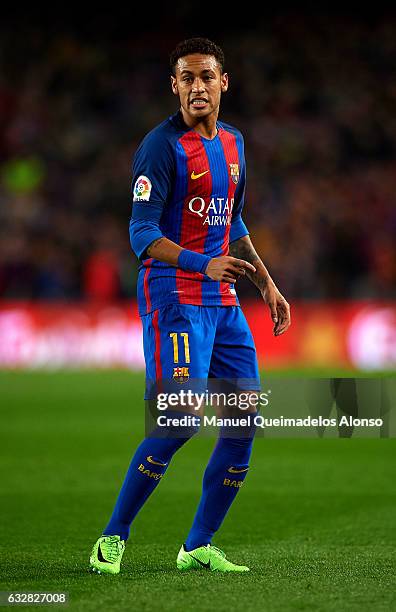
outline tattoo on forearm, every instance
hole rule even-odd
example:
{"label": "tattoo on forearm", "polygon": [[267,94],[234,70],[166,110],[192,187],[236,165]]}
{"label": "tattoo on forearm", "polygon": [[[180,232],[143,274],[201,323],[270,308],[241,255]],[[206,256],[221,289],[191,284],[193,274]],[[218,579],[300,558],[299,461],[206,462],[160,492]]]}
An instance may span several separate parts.
{"label": "tattoo on forearm", "polygon": [[254,265],[254,262],[258,260],[261,261],[257,253],[252,245],[241,240],[236,240],[230,244],[229,252],[231,256],[236,257],[240,259],[243,259]]}
{"label": "tattoo on forearm", "polygon": [[160,237],[152,242],[147,249],[147,253],[151,258],[152,253],[152,249],[164,240],[164,237]]}
{"label": "tattoo on forearm", "polygon": [[246,273],[248,277],[257,287],[261,291],[265,290],[268,280],[268,273],[262,261],[251,243],[247,242],[242,239],[240,239],[231,243],[229,249],[229,254],[234,257],[247,261],[256,267],[256,273],[247,271]]}

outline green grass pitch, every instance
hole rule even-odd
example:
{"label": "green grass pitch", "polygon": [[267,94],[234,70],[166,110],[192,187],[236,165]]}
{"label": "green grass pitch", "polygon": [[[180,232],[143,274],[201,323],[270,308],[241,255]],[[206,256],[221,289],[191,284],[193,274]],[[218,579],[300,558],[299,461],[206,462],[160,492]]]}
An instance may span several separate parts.
{"label": "green grass pitch", "polygon": [[88,559],[91,547],[105,525],[132,453],[143,432],[143,375],[117,372],[0,373],[1,439],[1,487],[0,590],[69,592],[71,610],[230,611],[283,611],[294,610],[331,611],[375,611],[396,609],[392,596],[395,591],[394,527],[396,482],[394,465],[395,439],[315,439],[257,439],[248,478],[214,543],[225,550],[231,560],[251,566],[249,575],[217,575],[209,572],[179,573],[175,567],[176,554],[189,529],[200,494],[201,476],[215,440],[206,438],[194,438],[176,456],[166,476],[134,523],[120,577],[99,576],[88,573]]}

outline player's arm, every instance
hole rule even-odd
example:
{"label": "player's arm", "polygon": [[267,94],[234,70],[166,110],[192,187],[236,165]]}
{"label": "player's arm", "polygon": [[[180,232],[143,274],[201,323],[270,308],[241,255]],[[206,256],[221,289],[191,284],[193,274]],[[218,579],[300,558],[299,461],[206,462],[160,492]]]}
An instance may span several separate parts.
{"label": "player's arm", "polygon": [[185,249],[163,236],[159,236],[147,247],[147,255],[158,260],[183,269],[204,273],[214,280],[232,283],[235,283],[238,278],[248,273],[254,274],[256,271],[253,265],[245,260],[229,256],[225,256],[214,258]]}
{"label": "player's arm", "polygon": [[271,316],[274,323],[274,333],[277,337],[286,331],[290,325],[290,309],[289,305],[277,288],[267,269],[255,250],[251,241],[248,230],[242,218],[242,212],[244,205],[246,182],[246,167],[243,149],[244,145],[242,135],[240,134],[236,137],[239,144],[241,166],[240,171],[240,178],[235,193],[235,204],[233,210],[230,232],[230,246],[229,251],[230,255],[248,262],[255,267],[255,271],[247,270],[246,273],[250,280],[257,286],[261,293],[265,302],[269,307],[271,312]]}
{"label": "player's arm", "polygon": [[265,302],[269,306],[274,324],[274,335],[278,336],[285,332],[291,324],[290,311],[290,307],[288,303],[276,286],[263,262],[257,253],[252,243],[249,235],[244,235],[230,244],[230,254],[236,257],[247,261],[254,266],[255,271],[247,270],[246,274],[251,281],[255,284],[260,291]]}

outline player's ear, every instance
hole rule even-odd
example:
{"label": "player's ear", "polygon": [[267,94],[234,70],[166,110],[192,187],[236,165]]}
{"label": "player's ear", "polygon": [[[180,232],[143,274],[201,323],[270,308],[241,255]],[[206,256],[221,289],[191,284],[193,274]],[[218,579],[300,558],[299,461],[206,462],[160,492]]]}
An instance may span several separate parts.
{"label": "player's ear", "polygon": [[227,73],[223,73],[221,76],[221,90],[222,92],[226,92],[228,90],[228,86],[229,82],[228,79],[228,75]]}
{"label": "player's ear", "polygon": [[171,77],[171,84],[172,92],[176,95],[178,95],[177,79],[172,74]]}

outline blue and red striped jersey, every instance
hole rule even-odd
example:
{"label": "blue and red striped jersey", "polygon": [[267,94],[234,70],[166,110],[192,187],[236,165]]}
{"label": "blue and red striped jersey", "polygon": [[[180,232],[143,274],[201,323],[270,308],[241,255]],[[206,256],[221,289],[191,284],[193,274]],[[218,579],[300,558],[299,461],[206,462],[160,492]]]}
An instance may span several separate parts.
{"label": "blue and red striped jersey", "polygon": [[244,200],[246,176],[243,137],[237,129],[222,122],[217,122],[217,135],[211,140],[205,138],[185,124],[180,111],[149,132],[139,146],[134,157],[132,186],[133,200],[130,233],[132,247],[141,261],[138,279],[138,297],[139,313],[143,315],[171,303],[214,306],[239,304],[233,284],[214,281],[204,274],[186,271],[151,258],[147,258],[146,249],[157,237],[165,236],[184,248],[213,257],[228,255],[229,243],[249,233],[241,217]]}

